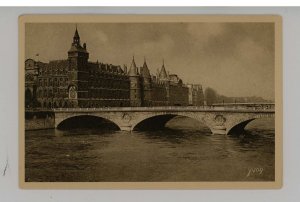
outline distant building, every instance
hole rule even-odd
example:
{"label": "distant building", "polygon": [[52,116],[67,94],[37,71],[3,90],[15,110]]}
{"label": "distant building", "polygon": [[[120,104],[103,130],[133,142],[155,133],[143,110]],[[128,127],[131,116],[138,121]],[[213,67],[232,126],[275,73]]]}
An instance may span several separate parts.
{"label": "distant building", "polygon": [[25,105],[27,108],[38,107],[44,108],[101,107],[121,107],[130,106],[134,107],[143,106],[172,106],[203,105],[203,94],[201,85],[185,85],[177,75],[173,74],[169,75],[166,71],[164,61],[160,70],[156,76],[151,75],[145,59],[143,66],[138,68],[133,57],[129,71],[127,73],[127,66],[122,67],[117,65],[107,64],[99,62],[90,62],[86,44],[81,45],[79,34],[77,28],[76,29],[71,47],[68,53],[68,58],[64,60],[58,60],[45,63],[28,59],[25,62]]}
{"label": "distant building", "polygon": [[198,84],[187,84],[189,91],[188,95],[189,105],[191,105],[200,106],[205,104],[204,99],[204,95],[202,87],[202,85]]}

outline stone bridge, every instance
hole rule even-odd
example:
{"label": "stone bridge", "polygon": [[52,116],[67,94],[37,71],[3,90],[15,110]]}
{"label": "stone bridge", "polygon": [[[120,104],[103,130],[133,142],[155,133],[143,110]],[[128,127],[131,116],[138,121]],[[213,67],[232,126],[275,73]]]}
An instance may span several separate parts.
{"label": "stone bridge", "polygon": [[168,121],[177,116],[188,117],[203,123],[210,128],[213,134],[227,134],[236,131],[242,131],[246,125],[253,120],[264,117],[274,117],[275,115],[274,105],[248,105],[238,106],[230,105],[228,106],[204,106],[198,107],[190,106],[184,107],[170,106],[164,107],[131,107],[97,108],[68,108],[54,109],[55,117],[55,126],[56,128],[66,120],[74,117],[85,116],[91,116],[103,118],[112,122],[119,127],[120,130],[131,131],[138,128],[155,129],[163,127]]}

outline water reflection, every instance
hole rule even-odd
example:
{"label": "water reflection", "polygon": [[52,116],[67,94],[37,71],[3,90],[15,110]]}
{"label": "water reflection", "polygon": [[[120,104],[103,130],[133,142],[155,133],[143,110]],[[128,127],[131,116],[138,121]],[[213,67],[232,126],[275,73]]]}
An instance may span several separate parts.
{"label": "water reflection", "polygon": [[[164,130],[152,131],[135,131],[131,132],[115,131],[107,131],[96,129],[77,129],[65,131],[53,130],[26,131],[26,181],[32,181],[246,181],[267,181],[274,180],[274,120],[265,120],[255,121],[248,126],[247,132],[238,136],[211,135],[209,129],[189,119],[182,118],[171,121]],[[247,176],[248,168],[263,167],[265,171],[261,174]]]}

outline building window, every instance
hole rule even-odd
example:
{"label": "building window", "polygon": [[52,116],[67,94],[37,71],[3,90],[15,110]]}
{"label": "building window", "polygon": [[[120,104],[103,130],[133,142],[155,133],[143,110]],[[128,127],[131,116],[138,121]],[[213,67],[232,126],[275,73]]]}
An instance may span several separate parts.
{"label": "building window", "polygon": [[53,97],[53,93],[51,88],[49,91],[49,97]]}

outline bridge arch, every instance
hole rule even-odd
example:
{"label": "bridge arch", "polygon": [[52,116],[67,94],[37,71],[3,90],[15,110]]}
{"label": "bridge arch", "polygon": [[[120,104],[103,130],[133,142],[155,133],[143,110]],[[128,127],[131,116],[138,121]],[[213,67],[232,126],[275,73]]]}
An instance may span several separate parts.
{"label": "bridge arch", "polygon": [[105,117],[95,115],[91,115],[81,114],[83,115],[79,115],[69,116],[59,120],[58,122],[56,118],[56,128],[62,130],[77,128],[99,128],[103,127],[105,129],[120,130],[120,128],[118,124],[111,120]]}
{"label": "bridge arch", "polygon": [[240,122],[235,125],[234,124],[231,128],[227,128],[227,134],[239,134],[244,131],[246,126],[251,122],[257,118],[251,118],[247,120],[245,120]]}
{"label": "bridge arch", "polygon": [[87,115],[105,119],[113,123],[118,126],[118,129],[126,131],[131,131],[136,129],[136,127],[145,126],[152,126],[149,128],[162,128],[168,121],[177,116],[188,117],[206,125],[210,129],[213,134],[230,134],[232,131],[244,129],[246,125],[255,119],[266,117],[274,117],[275,113],[271,111],[239,111],[207,110],[190,110],[172,109],[168,108],[164,109],[142,109],[138,108],[130,109],[126,108],[122,109],[116,108],[106,109],[106,108],[97,110],[93,109],[77,109],[75,110],[66,108],[68,109],[54,109],[55,113],[55,127],[59,126],[64,121],[70,118]]}
{"label": "bridge arch", "polygon": [[275,116],[274,114],[260,113],[258,114],[247,114],[242,118],[235,119],[234,117],[230,118],[230,120],[226,125],[226,133],[227,135],[232,134],[232,135],[237,134],[239,134],[244,131],[246,126],[251,122],[255,120],[257,120],[263,118],[274,118]]}
{"label": "bridge arch", "polygon": [[194,113],[183,113],[177,112],[179,113],[162,113],[150,114],[147,116],[142,117],[144,118],[137,119],[133,125],[132,126],[131,130],[143,129],[150,130],[155,130],[164,128],[167,123],[168,122],[172,119],[176,117],[186,117],[194,120],[204,125],[212,131],[212,129],[210,125],[206,123],[204,117],[197,115]]}

